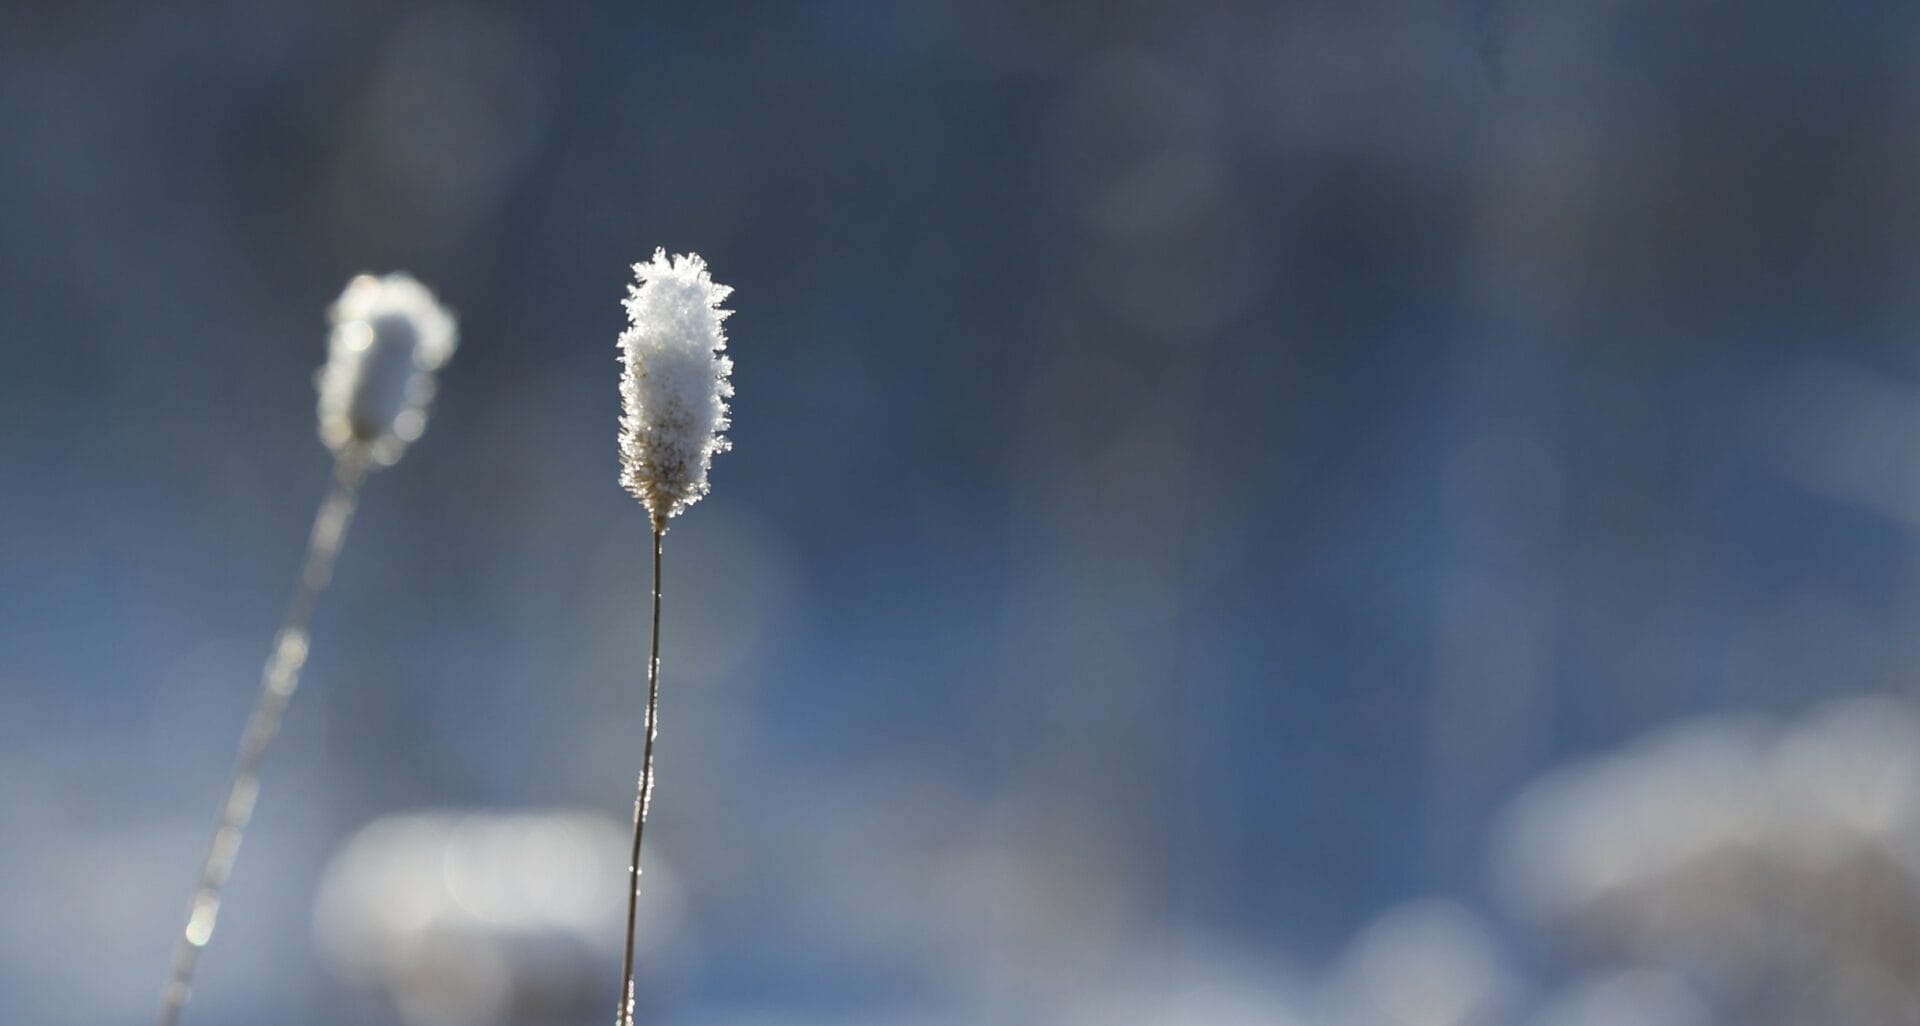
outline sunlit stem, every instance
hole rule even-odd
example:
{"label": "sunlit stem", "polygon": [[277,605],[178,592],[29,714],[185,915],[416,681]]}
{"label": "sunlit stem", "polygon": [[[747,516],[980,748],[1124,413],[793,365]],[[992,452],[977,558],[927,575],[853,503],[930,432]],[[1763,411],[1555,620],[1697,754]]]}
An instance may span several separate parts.
{"label": "sunlit stem", "polygon": [[665,518],[654,517],[653,532],[650,662],[648,672],[648,691],[644,724],[643,762],[636,793],[633,837],[629,869],[630,873],[626,937],[620,1007],[615,1026],[633,1026],[635,1001],[634,982],[634,956],[638,901],[640,890],[642,840],[653,788],[653,752],[657,728],[661,591],[661,562],[662,540],[666,527]]}
{"label": "sunlit stem", "polygon": [[350,525],[368,464],[364,456],[350,451],[335,460],[332,485],[316,512],[302,569],[269,657],[263,668],[259,693],[246,726],[196,888],[161,997],[157,1026],[175,1026],[190,998],[193,977],[201,952],[213,935],[224,885],[231,874],[258,796],[260,767],[298,683],[308,653],[310,624],[319,598],[331,579],[333,565]]}

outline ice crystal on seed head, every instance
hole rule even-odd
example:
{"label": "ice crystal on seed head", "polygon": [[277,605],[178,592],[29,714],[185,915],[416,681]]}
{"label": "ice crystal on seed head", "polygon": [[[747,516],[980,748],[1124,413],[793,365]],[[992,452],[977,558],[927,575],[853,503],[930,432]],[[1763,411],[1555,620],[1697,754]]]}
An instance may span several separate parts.
{"label": "ice crystal on seed head", "polygon": [[364,274],[353,278],[331,309],[332,330],[327,361],[317,375],[319,429],[322,440],[338,455],[357,449],[380,464],[392,464],[422,432],[435,387],[434,374],[456,349],[456,322],[425,287],[406,273],[378,278]]}
{"label": "ice crystal on seed head", "polygon": [[624,303],[630,323],[618,340],[624,359],[620,429],[621,483],[660,522],[677,515],[708,492],[708,473],[713,455],[731,447],[722,433],[729,425],[727,399],[733,394],[723,321],[733,312],[719,307],[733,290],[712,280],[704,260],[696,254],[669,256],[658,248],[649,262],[634,265],[635,280]]}

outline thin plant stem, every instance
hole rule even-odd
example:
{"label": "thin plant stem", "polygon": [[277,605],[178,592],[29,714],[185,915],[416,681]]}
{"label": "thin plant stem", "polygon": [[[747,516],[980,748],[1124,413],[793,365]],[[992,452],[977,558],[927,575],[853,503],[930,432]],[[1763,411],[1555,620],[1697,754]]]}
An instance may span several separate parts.
{"label": "thin plant stem", "polygon": [[644,827],[650,807],[653,784],[653,752],[657,729],[661,603],[661,562],[662,540],[666,527],[664,518],[654,517],[653,532],[650,659],[648,674],[648,690],[644,726],[643,763],[637,787],[632,844],[621,1005],[616,1026],[633,1026],[635,998],[634,979],[634,955],[641,868],[641,856]]}
{"label": "thin plant stem", "polygon": [[333,565],[349,528],[368,466],[363,454],[349,452],[336,458],[331,487],[317,510],[301,571],[272,650],[263,668],[259,693],[246,726],[188,914],[186,925],[175,947],[169,976],[162,992],[157,1026],[175,1026],[191,995],[192,980],[201,953],[213,934],[224,886],[231,873],[257,800],[261,765],[298,683],[309,649],[309,630],[318,600],[331,578]]}

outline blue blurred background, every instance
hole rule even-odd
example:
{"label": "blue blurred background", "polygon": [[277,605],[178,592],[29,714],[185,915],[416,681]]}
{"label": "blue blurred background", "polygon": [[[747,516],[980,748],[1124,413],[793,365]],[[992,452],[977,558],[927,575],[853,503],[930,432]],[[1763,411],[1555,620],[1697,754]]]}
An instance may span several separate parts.
{"label": "blue blurred background", "polygon": [[1371,920],[1400,903],[1503,954],[1507,1017],[1571,972],[1502,896],[1496,841],[1503,811],[1534,777],[1676,719],[1731,712],[1793,717],[1840,693],[1912,691],[1920,642],[1920,378],[1912,281],[1920,262],[1920,8],[1891,3],[1081,2],[36,4],[0,4],[0,900],[0,1020],[49,1025],[147,1019],[240,726],[329,467],[312,412],[328,304],[354,272],[412,271],[458,313],[462,335],[423,440],[369,483],[188,1018],[197,1024],[600,1023],[614,1008],[622,858],[593,879],[615,918],[574,923],[579,965],[494,940],[354,971],[326,911],[342,846],[381,817],[589,814],[623,830],[639,755],[648,542],[644,513],[615,486],[616,338],[629,265],[660,247],[701,252],[734,293],[735,447],[667,539],[663,719],[641,978],[648,1023],[1358,1022],[1338,978]]}

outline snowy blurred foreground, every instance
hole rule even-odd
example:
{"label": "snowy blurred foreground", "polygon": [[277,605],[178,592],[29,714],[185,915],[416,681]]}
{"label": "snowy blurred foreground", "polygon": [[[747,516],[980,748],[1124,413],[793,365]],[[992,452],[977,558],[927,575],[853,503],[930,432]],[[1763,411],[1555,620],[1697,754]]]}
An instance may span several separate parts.
{"label": "snowy blurred foreground", "polygon": [[[1110,987],[1090,993],[1050,993],[1029,983],[1014,1021],[1202,1026],[1684,1026],[1802,1024],[1869,1026],[1920,1021],[1920,714],[1906,702],[1870,697],[1827,706],[1786,727],[1731,716],[1663,728],[1618,752],[1549,773],[1513,803],[1495,847],[1509,908],[1478,913],[1452,898],[1414,900],[1377,917],[1318,975],[1201,943],[1102,968]],[[425,813],[383,817],[361,831],[330,860],[315,912],[316,939],[340,977],[390,1003],[402,1021],[419,1026],[590,1023],[599,1019],[616,954],[623,827],[604,817],[573,812],[517,815]],[[682,922],[683,897],[671,873],[655,863],[647,871],[642,963],[658,968]],[[958,957],[922,967],[957,995],[990,993],[997,977]],[[814,1023],[826,1019],[768,1011],[723,1023]],[[903,1021],[961,1023],[967,1017],[930,1011]]]}

